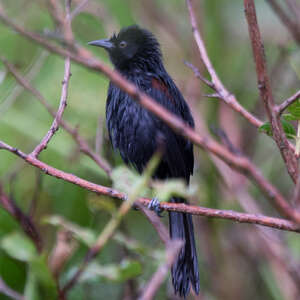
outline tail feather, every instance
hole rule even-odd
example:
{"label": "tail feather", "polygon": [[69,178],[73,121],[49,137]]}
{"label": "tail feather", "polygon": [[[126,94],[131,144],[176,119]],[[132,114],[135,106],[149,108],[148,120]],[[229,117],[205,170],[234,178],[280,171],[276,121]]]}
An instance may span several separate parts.
{"label": "tail feather", "polygon": [[[193,226],[192,219],[191,215],[182,213],[174,212],[169,212],[170,234],[171,239],[180,239],[184,241],[184,245],[180,252],[176,261],[173,265],[171,270],[172,276],[172,281],[176,295],[178,293],[181,297],[185,297],[189,292],[191,284],[196,293],[199,294],[199,273],[197,256],[194,235],[194,231]],[[171,201],[179,202],[176,198]],[[180,198],[180,202],[184,202]]]}

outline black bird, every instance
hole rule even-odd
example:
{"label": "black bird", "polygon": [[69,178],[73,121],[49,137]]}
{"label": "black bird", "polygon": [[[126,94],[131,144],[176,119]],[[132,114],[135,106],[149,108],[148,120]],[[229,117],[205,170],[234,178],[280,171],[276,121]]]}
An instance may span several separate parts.
{"label": "black bird", "polygon": [[[111,142],[114,149],[118,149],[125,163],[132,165],[141,173],[158,147],[158,138],[163,140],[164,152],[160,163],[154,175],[157,179],[182,178],[188,183],[193,170],[194,160],[192,143],[176,133],[154,115],[141,106],[117,86],[110,82],[106,107],[106,120]],[[189,107],[172,79],[164,68],[159,44],[153,34],[147,30],[134,25],[122,29],[118,35],[113,35],[110,39],[96,40],[88,44],[101,47],[107,51],[114,66],[123,76],[133,83],[141,90],[150,96],[171,112],[175,114],[190,126],[194,128],[194,122]],[[176,293],[184,297],[188,294],[191,285],[196,293],[199,294],[199,274],[192,219],[191,215],[182,213],[169,212],[170,235],[171,239],[183,239],[184,245],[177,260],[172,267],[172,282]],[[186,202],[184,198],[173,197],[170,202]]]}

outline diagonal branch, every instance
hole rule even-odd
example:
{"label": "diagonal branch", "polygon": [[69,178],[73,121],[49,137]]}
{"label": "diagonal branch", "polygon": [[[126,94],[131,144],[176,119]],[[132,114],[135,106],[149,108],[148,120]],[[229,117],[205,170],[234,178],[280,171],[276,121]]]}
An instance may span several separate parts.
{"label": "diagonal branch", "polygon": [[278,105],[275,107],[277,114],[281,115],[284,111],[284,110],[288,108],[288,106],[289,106],[300,98],[300,90],[298,91],[293,95],[289,98],[287,99],[279,105]]}
{"label": "diagonal branch", "polygon": [[4,193],[1,183],[0,186],[0,204],[11,216],[17,220],[25,234],[32,240],[38,252],[41,252],[43,247],[43,242],[41,237],[31,217],[22,212],[23,211],[19,208],[18,208],[14,201]]}
{"label": "diagonal branch", "polygon": [[[189,205],[182,203],[176,203],[160,202],[162,210],[182,212],[202,216],[230,220],[241,223],[246,223],[260,225],[277,229],[288,231],[300,232],[300,227],[296,223],[283,219],[265,216],[263,215],[257,215],[226,210],[222,210]],[[32,156],[26,154],[18,149],[11,146],[0,141],[0,149],[6,150],[18,156],[31,165],[41,170],[46,174],[74,184],[86,189],[97,194],[105,195],[122,200],[126,200],[127,198],[125,194],[111,188],[95,184],[69,173],[57,169],[43,162]],[[137,203],[141,205],[148,206],[151,200],[146,198],[138,198]],[[275,198],[279,196],[283,197],[279,194],[273,194],[271,190],[269,196]],[[300,217],[299,216],[297,211],[293,211],[295,219]]]}
{"label": "diagonal branch", "polygon": [[[239,113],[247,120],[256,127],[260,127],[263,123],[262,121],[258,119],[248,111],[237,101],[236,97],[227,90],[221,81],[216,72],[210,60],[202,37],[198,29],[196,18],[193,9],[191,0],[186,0],[187,5],[189,13],[192,30],[194,37],[198,47],[201,59],[207,70],[211,78],[211,83],[204,82],[209,86],[215,90],[218,95],[218,97],[222,100],[234,110]],[[197,77],[199,77],[198,71],[196,73]],[[195,68],[192,68],[194,72],[195,74]],[[192,65],[187,65],[190,67]],[[201,78],[202,82],[204,80]]]}
{"label": "diagonal branch", "polygon": [[[97,165],[105,171],[108,176],[110,176],[111,168],[105,159],[101,157],[92,150],[89,145],[87,141],[79,135],[77,128],[73,127],[65,120],[61,119],[60,122],[60,126],[64,128],[72,137],[79,147],[81,152],[82,152],[88,156],[93,160],[94,160]],[[13,75],[16,81],[25,89],[35,96],[40,103],[45,107],[49,114],[55,118],[56,114],[55,110],[48,104],[46,100],[41,93],[30,84],[28,80],[21,75],[12,64],[7,61],[6,58],[0,55],[0,59],[4,64],[9,72]]]}
{"label": "diagonal branch", "polygon": [[46,148],[50,140],[58,129],[59,129],[59,125],[61,122],[62,116],[64,112],[67,102],[68,89],[69,81],[71,75],[70,70],[70,58],[66,58],[65,63],[64,80],[63,78],[62,85],[62,89],[60,103],[58,110],[51,126],[49,130],[42,140],[35,148],[31,153],[34,157],[38,157],[41,152]]}
{"label": "diagonal branch", "polygon": [[288,172],[295,183],[296,182],[298,170],[297,160],[289,145],[281,124],[280,118],[276,112],[275,105],[268,75],[264,49],[257,21],[255,5],[253,0],[244,0],[245,13],[247,18],[248,26],[256,68],[257,77],[259,92],[269,119],[271,124],[274,139],[279,149],[288,171]]}

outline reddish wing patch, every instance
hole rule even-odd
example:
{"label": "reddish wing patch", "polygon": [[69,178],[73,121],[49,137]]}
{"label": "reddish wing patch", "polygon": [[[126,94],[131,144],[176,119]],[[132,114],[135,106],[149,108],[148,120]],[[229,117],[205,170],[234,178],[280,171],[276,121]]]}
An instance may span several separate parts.
{"label": "reddish wing patch", "polygon": [[174,103],[175,103],[173,97],[171,96],[167,86],[166,86],[164,82],[156,78],[152,78],[151,84],[152,82],[152,87],[156,89],[161,91],[168,99]]}

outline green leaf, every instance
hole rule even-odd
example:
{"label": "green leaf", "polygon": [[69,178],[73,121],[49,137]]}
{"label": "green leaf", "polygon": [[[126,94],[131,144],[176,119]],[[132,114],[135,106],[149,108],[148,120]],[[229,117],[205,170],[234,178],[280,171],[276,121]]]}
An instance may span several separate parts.
{"label": "green leaf", "polygon": [[266,134],[270,136],[272,136],[272,130],[270,122],[267,122],[265,123],[258,128],[259,132],[265,133]]}
{"label": "green leaf", "polygon": [[297,119],[295,120],[300,120],[300,101],[298,100],[297,100],[288,107],[288,110],[293,117]]}
{"label": "green leaf", "polygon": [[289,121],[297,121],[298,119],[294,116],[293,115],[288,113],[289,114],[283,114],[282,117],[284,120]]}
{"label": "green leaf", "polygon": [[27,262],[31,261],[36,255],[37,257],[37,252],[35,247],[32,241],[23,234],[19,232],[14,232],[4,237],[1,241],[0,245],[3,250],[7,252],[8,255],[18,260],[24,261]]}
{"label": "green leaf", "polygon": [[[133,170],[125,166],[121,166],[114,169],[111,176],[113,183],[113,187],[118,190],[128,195],[138,186],[143,179],[144,178]],[[145,197],[149,196],[150,193],[151,195],[150,189],[146,188],[142,188],[144,189],[140,195],[141,197]]]}
{"label": "green leaf", "polygon": [[42,289],[42,292],[43,298],[40,299],[49,299],[49,300],[53,299],[57,299],[57,292],[56,283],[48,267],[47,260],[46,256],[42,255],[41,256],[34,257],[36,258],[30,263],[30,266],[31,270],[38,281],[40,289]]}
{"label": "green leaf", "polygon": [[140,242],[131,238],[130,238],[119,232],[118,232],[114,234],[113,239],[117,242],[123,246],[124,246],[129,250],[134,251],[132,252],[138,253],[142,255],[146,255],[149,251],[149,248],[144,245]]}
{"label": "green leaf", "polygon": [[[292,124],[285,119],[282,119],[281,122],[282,126],[287,138],[290,139],[294,139],[296,135],[296,131]],[[262,132],[270,136],[272,136],[272,130],[270,122],[267,122],[258,128],[259,132]]]}
{"label": "green leaf", "polygon": [[50,216],[43,219],[44,222],[50,224],[54,226],[62,227],[73,233],[75,238],[76,238],[83,243],[89,247],[93,245],[95,243],[96,239],[96,233],[94,232],[90,229],[81,227],[76,224],[69,221],[60,216],[54,215]]}
{"label": "green leaf", "polygon": [[39,300],[38,291],[38,287],[36,275],[29,269],[28,275],[25,287],[24,294],[25,299],[38,300]]}
{"label": "green leaf", "polygon": [[283,119],[282,121],[281,119],[281,121],[283,128],[284,131],[287,137],[287,138],[292,139],[294,139],[296,135],[296,131],[292,124],[289,122]]}
{"label": "green leaf", "polygon": [[155,196],[157,197],[159,201],[169,201],[169,200],[172,196],[189,197],[196,195],[197,191],[197,190],[196,186],[191,184],[192,185],[187,186],[185,182],[183,180],[177,179],[170,179],[167,181],[163,181],[155,180],[152,184],[152,188],[153,186]]}
{"label": "green leaf", "polygon": [[138,261],[134,260],[124,259],[121,263],[117,264],[102,265],[96,262],[90,264],[82,275],[80,279],[81,282],[98,280],[99,277],[112,281],[119,282],[123,282],[135,277],[139,276],[142,272],[142,266]]}

